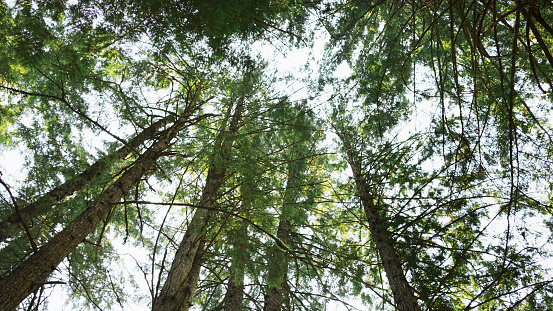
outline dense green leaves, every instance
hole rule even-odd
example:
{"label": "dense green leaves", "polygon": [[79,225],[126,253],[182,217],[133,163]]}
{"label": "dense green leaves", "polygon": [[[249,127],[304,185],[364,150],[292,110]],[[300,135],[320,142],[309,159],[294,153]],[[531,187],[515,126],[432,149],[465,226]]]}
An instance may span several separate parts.
{"label": "dense green leaves", "polygon": [[[374,231],[365,203],[374,207],[385,236],[422,310],[544,310],[552,308],[551,245],[552,140],[551,124],[553,65],[553,11],[548,1],[224,1],[3,1],[0,5],[0,140],[3,150],[21,150],[25,155],[25,168],[13,173],[7,160],[2,162],[0,220],[18,225],[0,245],[0,278],[8,277],[81,214],[103,198],[106,189],[143,159],[158,140],[175,135],[168,148],[99,223],[44,284],[40,284],[20,308],[43,307],[52,287],[65,291],[79,309],[150,308],[165,283],[172,259],[195,213],[202,210],[209,218],[199,235],[205,245],[193,264],[201,269],[193,308],[205,310],[256,309],[322,310],[336,302],[347,308],[362,303],[374,309],[395,309],[394,284],[386,274],[380,234]],[[284,64],[295,46],[325,48],[310,51],[316,62],[299,64],[304,72],[290,74]],[[222,172],[213,204],[199,206],[210,172]],[[62,196],[45,200],[45,195],[74,181],[80,185]],[[115,269],[113,263],[125,260],[129,274]],[[238,302],[229,308],[231,290],[238,290]],[[32,214],[21,214],[31,203],[38,205]],[[178,119],[179,133],[165,132]],[[133,249],[133,260],[126,260],[127,249]],[[284,57],[269,55],[272,46]],[[80,174],[98,168],[85,179]]]}

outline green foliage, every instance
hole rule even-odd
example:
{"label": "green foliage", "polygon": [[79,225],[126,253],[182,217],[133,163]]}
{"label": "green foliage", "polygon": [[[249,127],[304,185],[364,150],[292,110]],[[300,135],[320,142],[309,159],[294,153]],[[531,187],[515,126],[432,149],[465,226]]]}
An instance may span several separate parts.
{"label": "green foliage", "polygon": [[[360,168],[361,187],[369,192],[422,308],[452,310],[550,310],[553,299],[550,270],[552,155],[551,106],[553,81],[551,13],[546,0],[527,3],[512,1],[368,1],[352,0],[321,2],[248,0],[244,1],[118,1],[106,0],[66,1],[49,0],[0,2],[0,144],[25,148],[26,159],[23,182],[12,187],[21,207],[88,168],[102,154],[111,154],[137,133],[160,119],[186,115],[185,124],[166,153],[121,202],[115,202],[111,214],[57,269],[77,309],[114,309],[140,299],[149,302],[166,276],[171,258],[197,204],[210,167],[226,174],[207,229],[200,284],[194,301],[206,310],[221,309],[230,276],[245,286],[244,307],[261,310],[268,288],[282,289],[284,309],[323,310],[328,300],[362,301],[373,309],[391,309],[392,296],[376,244],[359,203],[358,185],[351,181],[345,154],[349,152]],[[133,165],[164,132],[168,124],[100,173],[89,184],[56,203],[38,207],[38,213],[18,224],[23,230],[0,245],[0,275],[5,276],[48,241],[90,205],[101,198],[104,190]],[[282,86],[277,74],[268,73],[274,62],[252,54],[267,41],[285,52],[294,44],[306,47],[326,45],[317,69],[303,76],[309,87],[304,101]],[[120,239],[148,254],[136,259],[138,275],[133,281],[112,268]],[[15,210],[7,190],[1,189],[0,216],[6,220]],[[343,80],[333,73],[343,63],[353,70]],[[241,116],[233,126],[233,116],[242,104]],[[333,144],[334,133],[342,136]]]}
{"label": "green foliage", "polygon": [[[526,193],[551,177],[546,166],[539,165],[541,173],[529,173],[537,167],[524,154],[531,153],[533,159],[541,163],[545,159],[536,143],[537,137],[542,137],[541,144],[549,145],[550,128],[541,116],[547,115],[550,108],[547,91],[537,96],[546,102],[542,105],[531,104],[530,98],[536,98],[540,81],[550,74],[551,63],[538,75],[533,56],[518,54],[533,42],[537,48],[536,31],[528,28],[544,8],[540,6],[532,7],[532,17],[525,15],[528,9],[509,2],[492,1],[484,8],[479,4],[466,2],[390,2],[383,4],[367,2],[346,1],[336,5],[328,4],[325,10],[334,14],[332,19],[324,20],[332,36],[329,52],[332,56],[329,70],[345,60],[355,72],[347,81],[357,91],[352,95],[342,93],[344,89],[336,87],[335,106],[332,117],[336,131],[344,135],[351,144],[348,148],[353,152],[361,168],[366,188],[376,196],[396,246],[405,263],[406,273],[420,298],[428,308],[463,309],[468,298],[475,303],[491,286],[479,277],[487,272],[491,245],[501,248],[501,242],[511,246],[526,235],[523,231],[507,229],[501,234],[489,228],[504,228],[504,222],[528,210],[535,211],[541,209],[526,199]],[[413,112],[412,107],[426,111],[432,124],[409,138],[398,141],[395,132],[404,117]],[[482,299],[499,309],[506,308],[502,295],[518,304],[530,294],[523,289],[541,286],[539,282],[516,285],[502,294],[496,292]],[[543,271],[539,264],[530,264],[521,274],[506,277],[515,280],[532,279],[532,269]],[[420,75],[430,69],[432,80],[426,80]],[[497,260],[507,257],[507,251],[492,256]],[[495,282],[502,282],[503,274],[492,274]],[[544,200],[535,192],[531,202]],[[538,30],[545,38],[551,35],[543,28]],[[533,252],[528,248],[520,252],[532,257]],[[504,234],[509,237],[499,243],[496,239]],[[527,43],[517,40],[526,33]],[[540,45],[541,52],[547,56],[547,49]],[[416,140],[423,142],[418,144],[409,143]]]}

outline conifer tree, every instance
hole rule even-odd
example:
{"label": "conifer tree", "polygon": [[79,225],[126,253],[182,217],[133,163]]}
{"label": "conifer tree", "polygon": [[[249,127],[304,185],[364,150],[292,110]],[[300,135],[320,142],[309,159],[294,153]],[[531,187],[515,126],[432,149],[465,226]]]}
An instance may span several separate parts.
{"label": "conifer tree", "polygon": [[35,214],[43,215],[47,214],[49,207],[69,196],[80,189],[95,178],[102,174],[114,164],[121,160],[137,149],[145,142],[153,139],[157,131],[175,120],[175,116],[169,116],[156,122],[140,133],[127,143],[117,150],[103,157],[93,164],[86,170],[59,186],[51,190],[47,193],[8,216],[0,224],[0,242],[4,241],[17,232],[18,225],[26,221]]}
{"label": "conifer tree", "polygon": [[205,232],[210,219],[213,214],[213,208],[220,194],[220,189],[227,176],[227,168],[234,136],[240,128],[240,122],[244,105],[244,98],[239,98],[230,104],[227,115],[230,121],[227,129],[222,129],[216,143],[216,149],[210,162],[205,184],[198,207],[181,242],[169,269],[167,278],[158,296],[153,303],[153,310],[188,310],[192,303],[192,299],[196,289],[199,277],[202,258],[205,248]]}
{"label": "conifer tree", "polygon": [[[549,273],[553,252],[550,247],[552,166],[551,129],[553,13],[549,1],[374,1],[356,0],[308,1],[124,1],[102,0],[66,1],[0,1],[0,149],[22,150],[26,163],[18,177],[0,175],[0,309],[47,309],[49,287],[64,289],[77,309],[128,309],[135,303],[158,310],[230,310],[323,310],[331,300],[353,310],[359,301],[371,309],[426,310],[547,310],[553,308],[553,279]],[[265,54],[271,46],[293,63],[303,61],[294,48],[312,52],[302,71],[281,77],[287,68],[268,55],[264,65],[253,56],[255,50]],[[128,248],[140,248],[132,273],[115,271],[111,264],[129,257],[121,253]],[[324,46],[324,53],[312,49]]]}
{"label": "conifer tree", "polygon": [[[111,202],[117,202],[133,187],[141,180],[144,174],[154,166],[156,161],[170,145],[175,136],[188,120],[184,119],[178,119],[168,128],[158,134],[158,140],[140,156],[136,162],[112,185],[105,190],[101,199],[87,209],[51,240],[40,248],[28,259],[15,269],[6,277],[1,280],[0,286],[3,290],[0,299],[0,308],[7,310],[15,309],[20,302],[35,290],[39,286],[45,284],[49,275],[54,271],[56,267],[96,226],[103,218],[107,216],[112,207]],[[189,109],[195,110],[196,103],[190,103]]]}
{"label": "conifer tree", "polygon": [[[311,183],[316,179],[311,175],[310,164],[315,158],[319,157],[317,145],[317,121],[313,119],[313,113],[310,109],[296,105],[285,105],[285,101],[274,110],[275,121],[283,123],[282,131],[274,139],[274,141],[287,147],[282,156],[285,164],[281,206],[273,245],[270,249],[267,257],[267,289],[264,295],[264,301],[263,310],[274,311],[284,308],[291,308],[292,300],[291,288],[288,275],[292,269],[289,265],[290,256],[294,255],[294,243],[292,243],[292,235],[298,231],[307,221],[310,207],[314,205],[313,199],[320,194],[319,186]],[[293,242],[301,244],[301,240]]]}

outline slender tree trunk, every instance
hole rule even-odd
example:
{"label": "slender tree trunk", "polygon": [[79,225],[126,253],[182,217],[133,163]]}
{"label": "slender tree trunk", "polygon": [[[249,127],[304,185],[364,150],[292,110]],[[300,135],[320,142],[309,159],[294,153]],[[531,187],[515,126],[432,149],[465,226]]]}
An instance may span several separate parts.
{"label": "slender tree trunk", "polygon": [[[238,228],[230,233],[228,238],[233,244],[231,266],[229,273],[230,276],[228,281],[227,290],[224,299],[224,311],[239,311],[242,309],[244,293],[244,276],[245,264],[247,259],[246,254],[246,243],[244,242],[247,238],[247,222],[239,219]],[[247,206],[250,202],[243,201]],[[242,210],[246,210],[243,207]]]}
{"label": "slender tree trunk", "polygon": [[113,203],[117,202],[137,183],[142,179],[143,175],[155,165],[156,161],[170,145],[171,141],[182,127],[186,120],[180,119],[167,130],[161,132],[157,141],[145,152],[138,159],[119,179],[102,193],[101,199],[84,211],[64,229],[18,267],[11,272],[8,276],[0,281],[0,310],[13,310],[31,293],[46,282],[48,277],[68,254],[76,248],[79,243],[85,239],[87,235],[93,231],[97,224],[105,218],[113,207]]}
{"label": "slender tree trunk", "polygon": [[365,212],[370,232],[374,241],[394,297],[395,307],[401,311],[420,311],[420,307],[418,304],[412,288],[405,277],[399,257],[390,239],[390,233],[384,223],[384,219],[381,218],[378,207],[374,203],[374,195],[368,190],[362,175],[360,167],[352,150],[348,140],[340,134],[338,134],[345,148],[348,161],[352,170],[358,193]]}
{"label": "slender tree trunk", "polygon": [[[263,311],[280,311],[283,304],[284,291],[287,287],[288,258],[284,250],[274,245],[273,253],[268,264],[268,283],[270,287],[265,296],[264,306]],[[292,229],[292,225],[291,220],[296,208],[295,204],[297,200],[299,188],[301,181],[300,175],[305,168],[301,161],[291,161],[288,168],[288,179],[286,183],[283,206],[277,231],[277,237],[286,248],[289,244],[289,239]]]}
{"label": "slender tree trunk", "polygon": [[[229,270],[229,278],[223,303],[224,307],[224,311],[241,311],[243,305],[245,285],[244,285],[246,262],[249,260],[248,255],[248,248],[250,247],[248,239],[248,222],[244,219],[234,219],[235,223],[231,225],[237,226],[227,234],[227,239],[232,246],[232,249],[229,255],[231,258],[231,266]],[[254,201],[258,198],[255,194],[258,190],[257,180],[258,172],[250,167],[245,167],[239,182],[241,184],[240,189],[242,201],[236,212],[242,216],[246,216],[250,213]]]}
{"label": "slender tree trunk", "polygon": [[82,188],[95,178],[101,175],[105,170],[110,168],[114,163],[120,161],[146,141],[153,138],[154,134],[161,128],[174,121],[175,117],[170,116],[158,121],[133,138],[127,145],[122,147],[116,151],[106,155],[93,164],[86,170],[57,187],[51,190],[36,200],[20,210],[19,213],[13,213],[0,222],[0,243],[17,235],[21,231],[20,224],[27,219],[44,211],[51,210],[52,205],[71,195]]}
{"label": "slender tree trunk", "polygon": [[[278,280],[279,281],[279,285],[271,287],[265,295],[263,311],[280,311],[283,304],[283,289],[287,288],[287,280],[288,260],[284,251],[275,246],[273,255],[269,264],[269,284]],[[291,231],[291,223],[288,221],[280,220],[278,228],[277,237],[283,244],[287,246],[289,242],[289,238]]]}
{"label": "slender tree trunk", "polygon": [[229,158],[229,149],[234,140],[234,135],[238,130],[243,107],[243,98],[240,98],[237,104],[228,130],[222,132],[219,145],[220,150],[213,154],[221,158],[217,161],[211,161],[199,205],[177,250],[166,280],[158,296],[154,298],[152,311],[186,311],[190,308],[193,296],[195,292],[199,278],[201,259],[205,250],[205,236],[209,220],[213,213],[212,209],[220,193],[220,189],[225,179]]}
{"label": "slender tree trunk", "polygon": [[224,311],[238,311],[242,310],[244,290],[243,278],[239,279],[237,278],[237,274],[231,273],[228,283],[227,290],[224,300]]}
{"label": "slender tree trunk", "polygon": [[[246,267],[247,253],[248,223],[242,218],[237,221],[237,228],[228,234],[228,240],[232,243],[231,264],[227,289],[223,302],[224,306],[224,311],[238,311],[242,310],[242,306],[244,299],[244,271]],[[246,175],[244,184],[240,187],[243,189],[242,200],[242,204],[237,212],[241,214],[246,214],[252,205],[252,200],[250,192],[255,186],[254,176]]]}

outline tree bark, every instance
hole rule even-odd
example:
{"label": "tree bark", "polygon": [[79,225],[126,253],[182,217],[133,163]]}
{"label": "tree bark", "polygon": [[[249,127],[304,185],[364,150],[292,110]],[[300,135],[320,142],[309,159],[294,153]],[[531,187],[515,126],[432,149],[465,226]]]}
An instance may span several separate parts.
{"label": "tree bark", "polygon": [[175,120],[175,117],[170,116],[156,122],[129,141],[127,145],[120,148],[115,152],[105,155],[93,164],[86,170],[57,187],[51,190],[36,200],[20,210],[18,214],[16,211],[0,222],[0,242],[4,242],[7,238],[12,238],[20,232],[20,224],[27,219],[43,211],[47,211],[51,206],[81,189],[95,178],[101,175],[105,170],[110,168],[114,163],[121,160],[147,140],[152,139],[155,133],[160,129]]}
{"label": "tree bark", "polygon": [[152,311],[184,311],[190,308],[199,277],[201,258],[205,250],[205,232],[209,220],[212,214],[211,208],[221,185],[212,180],[208,181],[214,175],[208,173],[208,179],[199,205],[203,207],[197,209],[177,250],[168,275],[159,295],[154,299]]}
{"label": "tree bark", "polygon": [[[287,280],[288,260],[284,251],[276,247],[275,247],[272,259],[269,263],[269,278],[271,278],[271,274],[275,273],[280,282],[279,286],[272,286],[265,295],[263,311],[280,311],[283,304],[283,289],[287,287]],[[289,221],[281,220],[278,227],[277,237],[283,244],[287,246],[289,242],[289,238],[291,231],[291,224]]]}
{"label": "tree bark", "polygon": [[[231,273],[230,275],[224,300],[224,311],[238,311],[242,310],[244,290],[244,283],[243,272],[241,275],[238,273]],[[244,269],[244,266],[238,268]],[[239,277],[242,276],[242,278]]]}
{"label": "tree bark", "polygon": [[120,178],[103,192],[101,199],[84,211],[65,228],[18,267],[11,272],[8,276],[0,281],[0,310],[13,310],[31,293],[43,284],[59,264],[90,233],[94,230],[97,224],[105,218],[113,207],[113,203],[117,202],[137,183],[142,179],[143,175],[155,165],[156,161],[170,145],[171,141],[182,127],[185,121],[182,117],[168,129],[161,132],[157,141],[146,151],[138,159]]}
{"label": "tree bark", "polygon": [[[270,261],[268,263],[268,284],[277,284],[279,285],[270,287],[265,296],[263,311],[280,311],[283,304],[283,297],[284,291],[287,287],[288,257],[284,250],[275,245],[273,251]],[[301,160],[299,161],[291,161],[288,168],[288,179],[286,183],[283,206],[277,231],[277,237],[284,246],[288,248],[289,242],[289,238],[292,231],[292,225],[291,220],[293,216],[301,180],[300,176],[304,168]]]}
{"label": "tree bark", "polygon": [[380,215],[378,207],[374,203],[374,196],[367,188],[362,176],[361,169],[352,150],[348,140],[340,134],[338,134],[345,148],[348,161],[352,170],[358,194],[362,203],[371,235],[374,241],[393,294],[395,306],[399,311],[419,311],[421,310],[413,291],[404,274],[402,266],[397,253],[390,239],[390,233],[384,222]]}
{"label": "tree bark", "polygon": [[[201,259],[205,250],[205,236],[209,220],[213,213],[212,209],[220,193],[220,189],[226,177],[226,173],[230,155],[228,150],[233,143],[235,134],[238,130],[243,107],[243,97],[237,103],[228,131],[223,131],[218,144],[219,150],[213,154],[220,157],[220,161],[211,161],[200,201],[195,213],[177,250],[166,280],[158,296],[154,298],[152,311],[186,311],[190,308],[199,278]],[[230,115],[230,107],[227,115]]]}
{"label": "tree bark", "polygon": [[[231,232],[228,237],[229,241],[233,241],[233,246],[231,267],[229,272],[230,276],[228,281],[227,290],[224,299],[224,311],[239,311],[242,309],[244,293],[244,274],[246,258],[245,245],[244,239],[247,239],[247,222],[243,220],[240,220],[236,232]],[[250,204],[249,200],[245,204],[249,205]]]}

